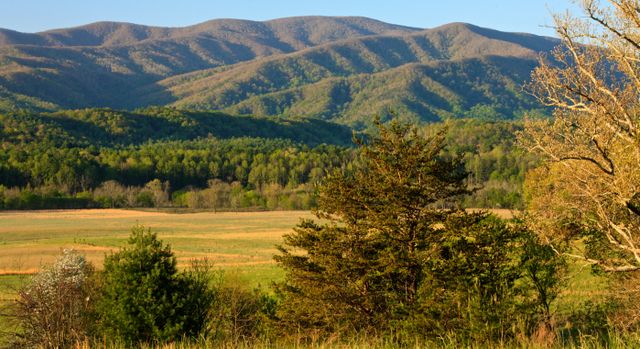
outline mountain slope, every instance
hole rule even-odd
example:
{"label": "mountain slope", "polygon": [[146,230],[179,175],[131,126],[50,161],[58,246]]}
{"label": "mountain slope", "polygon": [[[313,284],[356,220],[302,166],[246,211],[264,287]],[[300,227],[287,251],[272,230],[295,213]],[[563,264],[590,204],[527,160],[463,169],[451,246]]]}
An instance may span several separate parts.
{"label": "mountain slope", "polygon": [[276,139],[286,139],[314,146],[322,143],[342,145],[351,145],[352,132],[349,128],[320,120],[289,120],[239,116],[234,116],[218,112],[189,112],[166,108],[147,108],[132,112],[104,109],[63,110],[51,113],[13,112],[0,114],[0,139],[9,144],[42,144],[57,148],[100,146],[113,147],[144,144],[149,142],[184,141],[215,137],[220,139],[246,137]]}
{"label": "mountain slope", "polygon": [[521,92],[519,87],[528,77],[540,53],[548,51],[558,44],[557,40],[528,34],[506,33],[462,23],[456,23],[426,30],[398,26],[360,17],[294,17],[262,22],[235,20],[215,20],[184,28],[158,28],[122,23],[102,22],[80,27],[29,34],[0,30],[0,110],[22,107],[44,110],[59,108],[107,107],[128,109],[153,105],[171,105],[182,108],[219,110],[264,116],[315,117],[356,125],[363,123],[374,114],[386,114],[391,108],[413,119],[427,121],[479,114],[489,117],[512,118],[522,111],[541,107]]}
{"label": "mountain slope", "polygon": [[[374,74],[362,74],[346,77],[336,77],[323,79],[316,83],[251,97],[223,109],[231,113],[266,116],[283,115],[289,117],[314,117],[350,125],[359,128],[367,124],[373,115],[385,116],[394,111],[411,121],[433,122],[455,117],[480,117],[496,119],[510,119],[525,111],[540,107],[520,91],[519,83],[526,78],[534,65],[532,61],[508,60],[497,57],[452,62],[447,61],[430,64],[409,64]],[[180,101],[175,104],[180,107],[193,108],[187,101]]]}
{"label": "mountain slope", "polygon": [[386,114],[390,108],[424,121],[435,121],[444,117],[459,116],[484,106],[489,106],[489,112],[501,117],[511,118],[520,111],[540,107],[533,100],[520,92],[519,87],[527,78],[536,64],[539,52],[551,50],[557,43],[554,39],[535,37],[530,35],[501,33],[465,24],[454,24],[406,35],[374,36],[331,43],[285,55],[278,55],[225,68],[197,72],[167,79],[135,93],[140,103],[171,103],[180,108],[213,109],[268,116],[277,115],[321,117],[351,124],[374,114]]}
{"label": "mountain slope", "polygon": [[138,44],[144,41],[178,39],[199,36],[206,36],[220,40],[241,43],[250,47],[260,42],[271,43],[291,51],[348,38],[386,33],[397,33],[419,31],[420,29],[386,23],[365,17],[341,17],[308,16],[284,18],[261,22],[236,19],[217,19],[181,28],[156,27],[117,22],[99,22],[73,28],[52,30],[34,34],[18,32],[0,28],[0,46],[13,45],[55,46],[62,47],[95,46],[121,46]]}
{"label": "mountain slope", "polygon": [[327,42],[366,35],[386,33],[411,32],[417,29],[393,25],[365,18],[353,17],[303,17],[260,22],[237,20],[215,20],[184,28],[166,28],[148,27],[124,23],[101,22],[81,27],[30,34],[19,33],[4,30],[0,32],[0,86],[16,94],[33,96],[66,108],[75,108],[91,106],[104,106],[126,108],[135,107],[135,101],[131,101],[129,90],[173,75],[246,61],[275,54],[293,52],[300,49]]}

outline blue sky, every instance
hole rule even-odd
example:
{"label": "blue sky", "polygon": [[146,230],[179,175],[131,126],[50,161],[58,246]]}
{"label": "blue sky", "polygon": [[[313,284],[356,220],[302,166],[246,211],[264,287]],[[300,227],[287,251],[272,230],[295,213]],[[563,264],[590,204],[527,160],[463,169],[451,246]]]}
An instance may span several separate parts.
{"label": "blue sky", "polygon": [[528,32],[543,35],[553,35],[553,30],[545,27],[553,24],[550,13],[564,12],[568,9],[576,11],[570,0],[388,0],[384,1],[372,0],[274,0],[268,1],[248,0],[64,0],[0,0],[0,27],[26,32],[35,32],[50,29],[76,26],[98,21],[118,21],[160,26],[185,26],[217,18],[238,18],[254,20],[264,20],[283,17],[309,15],[365,16],[392,23],[424,28],[429,28],[452,22],[466,22],[505,31]]}

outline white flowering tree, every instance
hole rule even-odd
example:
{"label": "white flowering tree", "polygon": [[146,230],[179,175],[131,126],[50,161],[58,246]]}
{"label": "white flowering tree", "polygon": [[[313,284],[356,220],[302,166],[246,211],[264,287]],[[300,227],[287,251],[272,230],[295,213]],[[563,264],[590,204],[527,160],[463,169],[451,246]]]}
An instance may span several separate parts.
{"label": "white flowering tree", "polygon": [[55,348],[68,347],[83,341],[87,334],[87,327],[86,314],[91,302],[88,281],[93,269],[92,265],[82,256],[71,250],[64,250],[62,254],[51,267],[45,269],[34,276],[30,283],[19,291],[14,311],[15,316],[22,331],[17,335],[15,344],[19,346]]}

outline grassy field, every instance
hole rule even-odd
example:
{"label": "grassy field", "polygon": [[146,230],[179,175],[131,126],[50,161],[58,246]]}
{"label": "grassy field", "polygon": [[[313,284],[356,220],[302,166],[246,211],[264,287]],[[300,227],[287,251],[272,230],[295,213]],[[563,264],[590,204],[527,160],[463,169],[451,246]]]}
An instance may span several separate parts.
{"label": "grassy field", "polygon": [[84,255],[100,269],[104,255],[125,245],[132,226],[139,224],[149,228],[172,247],[178,258],[180,265],[186,265],[193,258],[208,258],[221,268],[242,270],[256,268],[268,270],[273,265],[272,256],[276,251],[274,245],[279,243],[283,234],[291,231],[301,218],[312,218],[311,213],[304,211],[217,213],[208,212],[179,214],[171,213],[107,209],[100,210],[27,211],[23,212],[0,212],[0,275],[30,274],[53,262],[63,249],[73,249]]}
{"label": "grassy field", "polygon": [[150,228],[163,240],[171,245],[178,258],[179,265],[188,265],[190,260],[196,258],[208,258],[218,267],[225,269],[226,274],[252,286],[267,285],[283,276],[273,263],[272,257],[283,234],[291,231],[301,218],[312,218],[311,213],[304,211],[254,212],[248,213],[214,213],[210,212],[175,214],[170,213],[107,209],[103,210],[84,210],[0,212],[0,300],[5,301],[13,297],[16,289],[31,274],[52,263],[64,248],[71,248],[83,254],[100,270],[105,255],[125,245],[132,226],[140,224]]}
{"label": "grassy field", "polygon": [[[0,276],[30,274],[40,270],[43,265],[51,264],[63,249],[73,249],[84,255],[100,269],[104,255],[124,245],[133,225],[139,224],[149,228],[158,234],[159,238],[170,244],[182,267],[195,258],[208,258],[221,268],[242,270],[255,268],[269,270],[273,264],[272,255],[276,252],[275,245],[279,243],[283,234],[289,232],[303,218],[313,218],[309,211],[239,212],[215,213],[211,212],[189,213],[174,213],[110,209],[94,210],[16,211],[0,212]],[[512,214],[506,210],[496,210],[496,214],[508,218]]]}

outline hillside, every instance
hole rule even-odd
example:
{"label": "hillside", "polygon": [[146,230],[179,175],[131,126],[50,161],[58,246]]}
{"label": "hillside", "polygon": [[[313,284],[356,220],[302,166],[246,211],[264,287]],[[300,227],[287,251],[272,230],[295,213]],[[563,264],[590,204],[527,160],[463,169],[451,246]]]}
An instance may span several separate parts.
{"label": "hillside", "polygon": [[391,109],[413,119],[425,121],[437,121],[448,117],[473,116],[467,114],[474,113],[497,118],[512,118],[519,112],[537,108],[538,104],[521,92],[521,86],[537,63],[538,52],[553,49],[556,40],[491,31],[465,24],[454,24],[409,35],[376,36],[354,39],[320,46],[293,53],[234,65],[223,70],[204,71],[166,79],[153,86],[151,94],[138,98],[142,103],[167,102],[181,108],[224,109],[232,112],[269,116],[279,115],[319,117],[356,125],[376,114],[384,114]]}
{"label": "hillside", "polygon": [[283,51],[293,51],[333,41],[361,36],[389,33],[413,32],[421,29],[390,24],[363,17],[340,17],[308,16],[277,19],[262,22],[234,19],[217,19],[187,27],[179,28],[156,27],[117,22],[99,22],[73,28],[52,30],[33,34],[0,29],[0,46],[15,45],[54,46],[60,47],[103,46],[127,46],[157,40],[175,40],[198,37],[207,37],[239,44],[258,52],[260,46],[278,47]]}
{"label": "hillside", "polygon": [[188,141],[205,138],[224,139],[246,137],[269,139],[284,139],[313,146],[321,144],[351,145],[352,131],[346,127],[318,120],[286,120],[273,118],[269,119],[244,116],[234,116],[218,112],[189,112],[166,108],[149,108],[130,112],[107,109],[64,110],[51,113],[36,113],[20,112],[0,114],[0,138],[7,144],[43,144],[60,147],[121,146],[138,145],[150,142],[177,141]]}
{"label": "hillside", "polygon": [[[260,22],[237,20],[215,20],[184,28],[159,28],[120,23],[103,22],[75,28],[29,34],[0,30],[0,85],[14,94],[8,100],[20,100],[19,95],[30,96],[66,108],[76,108],[98,106],[127,108],[137,106],[128,91],[132,89],[173,75],[221,66],[281,53],[287,53],[322,43],[365,35],[415,31],[415,29],[392,25],[369,19],[353,17],[303,17]],[[34,103],[33,107],[40,107],[39,103]]]}
{"label": "hillside", "polygon": [[107,107],[125,109],[154,105],[171,105],[182,108],[222,110],[228,112],[265,116],[318,117],[357,126],[366,122],[372,114],[386,114],[391,108],[410,119],[428,121],[479,114],[493,118],[512,118],[527,110],[540,108],[535,102],[520,91],[520,85],[527,79],[540,53],[548,51],[557,44],[557,40],[526,34],[505,33],[460,23],[424,30],[399,26],[359,17],[295,17],[262,22],[235,20],[215,20],[184,28],[160,28],[121,23],[102,22],[80,27],[29,34],[0,30],[0,111],[26,107],[38,110],[64,108]]}

